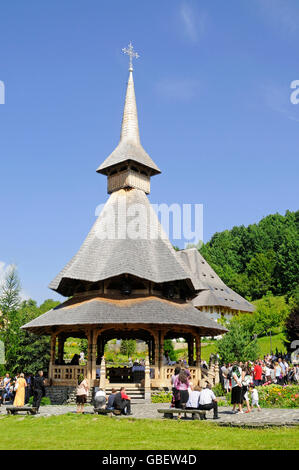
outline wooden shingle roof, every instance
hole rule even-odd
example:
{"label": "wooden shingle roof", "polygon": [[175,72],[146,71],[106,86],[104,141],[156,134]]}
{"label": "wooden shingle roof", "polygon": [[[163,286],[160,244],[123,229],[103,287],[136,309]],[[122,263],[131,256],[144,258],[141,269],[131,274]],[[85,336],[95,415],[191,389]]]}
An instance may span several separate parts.
{"label": "wooden shingle roof", "polygon": [[191,249],[181,250],[176,253],[184,268],[189,274],[196,291],[198,291],[198,295],[192,301],[193,305],[197,307],[210,306],[216,306],[227,307],[233,310],[247,312],[251,312],[255,309],[253,305],[226,285],[206,261],[196,248],[189,248]]}
{"label": "wooden shingle roof", "polygon": [[58,306],[26,324],[21,328],[34,332],[46,332],[50,327],[57,326],[74,326],[95,325],[99,326],[109,324],[120,325],[129,324],[127,325],[137,324],[170,325],[179,326],[184,325],[197,327],[201,329],[203,334],[212,335],[216,335],[221,334],[227,331],[224,327],[208,317],[208,315],[198,311],[191,303],[182,301],[174,301],[156,297],[143,297],[124,299],[116,299],[106,298],[95,294],[84,299],[74,298]]}
{"label": "wooden shingle roof", "polygon": [[[137,189],[126,190],[122,189],[111,194],[101,213],[78,252],[49,285],[50,288],[66,296],[73,294],[65,289],[63,280],[69,280],[68,285],[75,280],[95,282],[115,277],[123,274],[127,274],[156,283],[185,280],[189,286],[193,288],[190,278],[190,273],[185,271],[159,222],[156,214],[144,192]],[[134,229],[143,231],[139,238],[135,238]],[[109,236],[104,230],[109,229]]]}

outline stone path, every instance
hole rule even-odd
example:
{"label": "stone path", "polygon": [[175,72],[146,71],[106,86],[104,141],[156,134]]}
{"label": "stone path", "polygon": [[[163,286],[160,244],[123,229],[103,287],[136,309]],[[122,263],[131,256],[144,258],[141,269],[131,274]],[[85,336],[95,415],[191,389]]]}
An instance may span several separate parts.
{"label": "stone path", "polygon": [[[299,425],[299,409],[263,409],[259,413],[256,408],[253,412],[246,414],[233,414],[230,407],[219,407],[219,420],[213,420],[213,411],[207,412],[207,422],[212,422],[220,425],[239,426],[250,426],[254,427],[263,426],[290,426]],[[158,414],[157,409],[161,409],[168,408],[168,404],[158,403],[141,403],[132,405],[133,414],[132,418],[140,418],[164,419],[162,414]],[[36,418],[58,415],[62,415],[68,413],[75,413],[76,409],[76,405],[51,405],[49,406],[41,406],[39,415],[35,415]],[[88,404],[85,408],[85,414],[93,413],[93,407]],[[0,406],[0,417],[6,415],[6,406]],[[127,419],[124,415],[121,419]],[[186,420],[191,420],[191,418],[186,418]],[[119,417],[115,417],[117,420]]]}

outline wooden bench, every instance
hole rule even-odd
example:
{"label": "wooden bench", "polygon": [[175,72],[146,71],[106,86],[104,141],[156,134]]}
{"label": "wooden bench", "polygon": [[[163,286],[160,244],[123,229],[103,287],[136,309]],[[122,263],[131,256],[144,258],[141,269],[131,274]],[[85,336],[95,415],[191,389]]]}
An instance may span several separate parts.
{"label": "wooden bench", "polygon": [[192,419],[202,419],[206,419],[206,410],[188,409],[189,408],[183,409],[169,408],[167,409],[157,409],[158,413],[162,413],[164,414],[164,418],[168,418],[172,419],[175,414],[184,414],[185,419],[187,414],[191,414],[192,415]]}
{"label": "wooden bench", "polygon": [[21,411],[26,412],[28,416],[29,414],[34,415],[37,413],[37,409],[35,407],[23,406],[7,406],[6,408],[7,414],[11,414],[14,415]]}
{"label": "wooden bench", "polygon": [[104,408],[94,408],[94,413],[96,414],[107,415],[109,414],[110,416],[115,415],[121,415],[121,410],[116,410],[118,409],[111,410]]}

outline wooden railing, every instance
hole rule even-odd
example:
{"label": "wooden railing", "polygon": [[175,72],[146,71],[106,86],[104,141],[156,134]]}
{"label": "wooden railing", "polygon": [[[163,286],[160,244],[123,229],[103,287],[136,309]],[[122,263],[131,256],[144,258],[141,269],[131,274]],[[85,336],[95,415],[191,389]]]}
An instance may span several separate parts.
{"label": "wooden railing", "polygon": [[[195,384],[197,384],[201,379],[201,369],[197,367],[191,367],[191,366],[187,368],[190,372],[191,376],[190,380]],[[161,378],[170,382],[171,378],[174,374],[175,368],[177,366],[164,366],[162,369],[162,376]]]}
{"label": "wooden railing", "polygon": [[82,373],[86,378],[87,370],[87,366],[79,365],[80,366],[68,365],[54,365],[52,368],[52,373],[50,378],[56,382],[57,381],[64,381],[77,382],[79,377]]}

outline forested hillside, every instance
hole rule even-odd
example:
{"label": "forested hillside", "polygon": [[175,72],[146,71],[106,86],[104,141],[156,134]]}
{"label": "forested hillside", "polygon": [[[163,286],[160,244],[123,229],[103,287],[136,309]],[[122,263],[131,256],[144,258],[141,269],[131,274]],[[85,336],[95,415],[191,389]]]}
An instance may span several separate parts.
{"label": "forested hillside", "polygon": [[287,211],[285,215],[275,214],[266,216],[259,223],[247,226],[236,226],[229,230],[214,234],[210,241],[201,247],[200,252],[226,284],[240,294],[252,300],[260,298],[270,291],[275,295],[285,295],[292,292],[298,284],[299,248],[299,211],[293,212]]}

